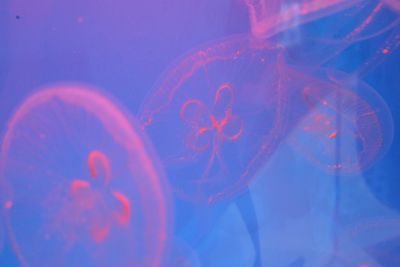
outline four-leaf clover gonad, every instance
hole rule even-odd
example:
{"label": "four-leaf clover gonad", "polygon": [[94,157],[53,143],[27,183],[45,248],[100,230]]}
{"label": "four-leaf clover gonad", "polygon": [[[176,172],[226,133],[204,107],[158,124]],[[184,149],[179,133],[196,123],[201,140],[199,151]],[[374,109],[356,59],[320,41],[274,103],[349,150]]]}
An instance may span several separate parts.
{"label": "four-leaf clover gonad", "polygon": [[[73,179],[70,184],[69,192],[71,203],[59,211],[59,216],[56,216],[53,226],[57,229],[61,222],[59,221],[65,219],[62,213],[68,213],[72,212],[74,218],[68,219],[75,221],[71,224],[81,229],[81,223],[86,224],[89,235],[96,243],[100,243],[106,240],[112,230],[112,225],[115,224],[122,226],[126,225],[130,222],[131,216],[131,204],[129,199],[122,192],[112,189],[110,185],[112,177],[110,163],[106,155],[102,151],[94,150],[89,153],[87,161],[90,175],[90,180],[80,179]],[[74,227],[67,235],[67,247],[72,246],[78,238],[76,229]],[[110,196],[112,201],[104,200]],[[110,207],[110,202],[115,204]],[[118,211],[114,208],[118,206]]]}
{"label": "four-leaf clover gonad", "polygon": [[234,142],[238,140],[243,133],[243,121],[233,112],[234,98],[234,89],[232,85],[228,83],[223,83],[217,90],[214,97],[212,110],[203,101],[196,99],[191,99],[186,101],[181,108],[180,113],[181,119],[187,123],[190,129],[190,133],[187,137],[186,142],[187,146],[193,151],[201,153],[211,150],[211,154],[208,160],[207,166],[198,182],[207,180],[211,170],[216,160],[224,170],[224,162],[221,156],[221,146],[226,142]]}

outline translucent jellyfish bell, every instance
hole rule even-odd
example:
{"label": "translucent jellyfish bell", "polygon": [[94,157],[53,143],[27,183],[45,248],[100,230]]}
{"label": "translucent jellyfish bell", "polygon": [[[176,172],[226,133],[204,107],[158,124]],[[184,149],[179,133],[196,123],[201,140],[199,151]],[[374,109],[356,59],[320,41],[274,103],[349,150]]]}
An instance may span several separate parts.
{"label": "translucent jellyfish bell", "polygon": [[153,140],[165,165],[174,190],[178,195],[186,199],[211,203],[217,199],[232,197],[245,190],[257,170],[271,154],[279,142],[280,133],[283,128],[283,110],[285,106],[285,90],[281,81],[284,70],[281,47],[265,42],[259,42],[248,35],[237,35],[204,45],[190,52],[170,67],[159,81],[144,103],[140,114],[141,122]]}
{"label": "translucent jellyfish bell", "polygon": [[1,176],[7,186],[2,187],[4,215],[9,236],[18,259],[22,266],[161,266],[168,235],[170,213],[163,174],[157,167],[157,160],[145,138],[140,134],[136,126],[117,105],[93,89],[79,85],[61,85],[42,89],[25,100],[18,108],[8,123],[1,148]]}
{"label": "translucent jellyfish bell", "polygon": [[393,139],[393,122],[391,113],[385,102],[372,87],[352,76],[334,71],[320,70],[313,75],[320,77],[321,81],[306,82],[300,89],[299,93],[293,93],[291,102],[296,106],[296,112],[291,115],[293,121],[297,121],[297,131],[289,136],[288,140],[294,148],[318,166],[328,171],[340,171],[344,174],[352,174],[363,170],[374,164],[389,148]]}

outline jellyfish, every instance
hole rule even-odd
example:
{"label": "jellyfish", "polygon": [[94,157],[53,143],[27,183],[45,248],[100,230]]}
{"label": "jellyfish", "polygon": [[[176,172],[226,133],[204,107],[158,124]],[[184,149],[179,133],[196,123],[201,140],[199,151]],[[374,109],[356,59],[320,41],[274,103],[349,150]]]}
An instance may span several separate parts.
{"label": "jellyfish", "polygon": [[144,129],[151,137],[167,170],[174,192],[182,198],[205,203],[212,203],[217,200],[231,198],[244,191],[259,167],[279,143],[280,132],[284,127],[285,91],[282,74],[284,67],[281,47],[267,42],[259,42],[248,35],[237,35],[205,45],[187,54],[170,67],[157,83],[143,104],[139,116]]}
{"label": "jellyfish", "polygon": [[[389,148],[393,139],[393,122],[391,113],[385,102],[373,88],[353,77],[326,70],[325,75],[326,80],[319,83],[311,82],[304,82],[298,94],[293,94],[293,100],[296,104],[296,112],[291,115],[293,121],[297,121],[296,127],[300,130],[288,135],[288,141],[295,149],[320,168],[331,172],[338,171],[342,174],[354,174],[371,167]],[[319,77],[324,77],[320,72]]]}
{"label": "jellyfish", "polygon": [[170,230],[170,212],[168,192],[163,174],[157,165],[157,159],[151,148],[150,144],[140,132],[136,124],[123,110],[107,97],[89,86],[77,84],[61,84],[43,88],[27,98],[17,109],[8,123],[1,147],[0,162],[3,210],[7,230],[14,251],[22,267],[23,266],[158,266],[162,264]]}

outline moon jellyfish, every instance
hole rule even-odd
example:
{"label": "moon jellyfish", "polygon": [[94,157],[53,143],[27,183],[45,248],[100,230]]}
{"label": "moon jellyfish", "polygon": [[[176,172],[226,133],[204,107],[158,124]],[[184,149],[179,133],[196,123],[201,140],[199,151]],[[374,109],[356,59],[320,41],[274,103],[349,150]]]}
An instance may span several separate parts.
{"label": "moon jellyfish", "polygon": [[[299,96],[292,100],[297,107],[296,111],[304,117],[298,117],[298,114],[294,114],[299,121],[297,127],[301,130],[292,135],[288,139],[291,144],[307,158],[318,166],[328,171],[338,171],[349,174],[360,171],[371,166],[387,149],[391,143],[393,135],[393,124],[391,114],[384,100],[369,86],[362,82],[343,75],[337,75],[331,74],[327,80],[331,80],[331,84],[323,84],[305,83]],[[326,75],[320,74],[323,78]]]}
{"label": "moon jellyfish", "polygon": [[277,146],[283,125],[284,99],[285,92],[281,82],[281,74],[283,66],[282,50],[279,46],[255,40],[245,34],[227,38],[201,47],[191,52],[169,68],[143,105],[140,118],[143,125],[154,141],[168,172],[174,191],[181,197],[196,201],[212,202],[219,198],[231,197],[244,190],[260,166]]}
{"label": "moon jellyfish", "polygon": [[156,167],[156,160],[144,138],[119,107],[102,95],[87,87],[75,85],[63,85],[42,89],[25,100],[13,115],[8,124],[1,148],[1,177],[5,179],[3,207],[8,232],[15,252],[22,266],[161,266],[168,235],[168,199],[165,192],[164,177]]}

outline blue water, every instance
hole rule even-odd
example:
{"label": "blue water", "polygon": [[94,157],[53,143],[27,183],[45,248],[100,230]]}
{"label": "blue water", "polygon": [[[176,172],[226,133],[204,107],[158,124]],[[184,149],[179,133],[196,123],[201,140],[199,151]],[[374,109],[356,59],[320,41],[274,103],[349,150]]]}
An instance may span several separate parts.
{"label": "blue water", "polygon": [[[400,139],[398,129],[400,125],[400,49],[400,16],[394,9],[383,6],[373,15],[380,1],[363,1],[355,6],[337,12],[321,11],[307,19],[301,16],[284,31],[259,42],[253,42],[247,5],[238,0],[206,1],[179,0],[163,1],[93,1],[14,0],[0,2],[0,127],[3,137],[7,132],[7,122],[27,97],[49,85],[72,82],[91,86],[117,103],[140,130],[158,169],[168,197],[169,228],[162,266],[216,266],[220,267],[253,266],[292,267],[309,266],[400,267],[400,183],[399,179]],[[43,253],[43,265],[32,263],[12,233],[36,227],[32,221],[10,223],[7,201],[17,201],[18,183],[1,174],[0,199],[3,207],[0,228],[0,267],[49,266]],[[229,95],[218,103],[215,91],[223,81],[236,86],[232,112],[244,120],[233,120],[218,132],[231,102]],[[312,126],[326,138],[327,128],[316,118],[322,114],[339,125],[337,133],[330,132],[333,144],[304,129]],[[351,125],[352,116],[364,115],[358,96],[368,105],[368,111],[378,115],[379,125],[372,118]],[[192,100],[194,111],[187,116],[186,125],[181,124],[180,112],[186,100]],[[96,259],[96,254],[77,241],[77,249]],[[78,163],[65,160],[63,165],[67,171],[75,170]],[[40,246],[44,239],[29,236],[33,247]],[[304,1],[274,1],[283,7],[294,2],[301,6]],[[72,266],[81,266],[91,260],[75,258]],[[109,260],[119,256],[103,251]],[[71,257],[66,248],[54,248]],[[339,109],[341,99],[351,99]],[[209,150],[216,160],[209,164]],[[367,146],[379,139],[379,147]],[[214,114],[216,120],[211,124],[208,117]],[[152,121],[149,127],[145,120],[149,115]],[[321,104],[320,100],[328,100],[328,107]],[[308,100],[308,104],[298,102],[303,97]],[[19,210],[28,217],[30,210]],[[363,137],[351,134],[360,130]],[[144,195],[142,201],[151,199],[150,195]],[[349,111],[347,118],[339,114]],[[59,266],[66,262],[61,257]],[[32,136],[33,130],[24,134]]]}

